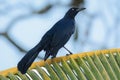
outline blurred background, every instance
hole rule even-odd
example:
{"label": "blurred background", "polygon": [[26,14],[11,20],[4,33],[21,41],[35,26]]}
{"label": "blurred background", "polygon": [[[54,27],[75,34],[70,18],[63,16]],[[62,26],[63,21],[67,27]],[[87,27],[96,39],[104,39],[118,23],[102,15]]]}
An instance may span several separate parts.
{"label": "blurred background", "polygon": [[[0,70],[3,70],[11,67],[15,67],[20,59],[24,56],[26,52],[37,44],[45,33],[48,30],[59,20],[63,17],[67,10],[73,6],[82,7],[88,8],[87,9],[79,13],[76,17],[76,30],[75,34],[74,34],[66,45],[66,47],[72,51],[73,53],[77,53],[95,50],[107,49],[114,48],[119,48],[120,46],[120,17],[119,12],[120,14],[120,4],[119,0],[0,0]],[[62,48],[59,52],[57,56],[62,56],[66,55],[67,51],[66,50]],[[44,57],[44,53],[42,50],[36,60],[39,60]]]}

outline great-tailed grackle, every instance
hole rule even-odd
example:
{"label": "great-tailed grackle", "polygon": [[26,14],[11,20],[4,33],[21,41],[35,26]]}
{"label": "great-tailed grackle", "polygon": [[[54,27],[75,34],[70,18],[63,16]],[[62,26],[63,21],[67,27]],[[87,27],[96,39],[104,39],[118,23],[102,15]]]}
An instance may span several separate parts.
{"label": "great-tailed grackle", "polygon": [[74,32],[75,28],[75,19],[74,19],[77,13],[80,11],[84,10],[86,8],[78,8],[72,7],[74,8],[70,8],[63,18],[59,21],[48,31],[46,33],[42,38],[40,42],[33,48],[29,51],[28,52],[21,60],[18,64],[17,67],[19,71],[23,74],[27,73],[26,72],[33,62],[38,55],[41,50],[42,50],[46,51],[44,59],[45,61],[51,54],[52,58],[56,57],[57,53],[58,52],[60,48],[64,47],[66,49],[64,46],[68,40],[69,40],[71,36]]}

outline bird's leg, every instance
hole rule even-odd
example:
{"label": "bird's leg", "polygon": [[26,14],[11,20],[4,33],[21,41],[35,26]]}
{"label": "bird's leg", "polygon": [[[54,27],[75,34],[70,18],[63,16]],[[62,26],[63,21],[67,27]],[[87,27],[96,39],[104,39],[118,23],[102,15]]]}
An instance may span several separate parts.
{"label": "bird's leg", "polygon": [[57,56],[52,56],[51,59],[53,59]]}
{"label": "bird's leg", "polygon": [[64,46],[62,47],[67,50],[70,54],[66,54],[67,56],[73,54],[73,53]]}
{"label": "bird's leg", "polygon": [[47,51],[44,58],[44,61],[48,60],[47,59],[50,55],[51,54]]}
{"label": "bird's leg", "polygon": [[55,54],[50,56],[53,56],[51,58],[52,62],[54,62],[54,58],[57,56]]}
{"label": "bird's leg", "polygon": [[57,54],[53,54],[51,58],[52,58],[52,59],[56,57]]}

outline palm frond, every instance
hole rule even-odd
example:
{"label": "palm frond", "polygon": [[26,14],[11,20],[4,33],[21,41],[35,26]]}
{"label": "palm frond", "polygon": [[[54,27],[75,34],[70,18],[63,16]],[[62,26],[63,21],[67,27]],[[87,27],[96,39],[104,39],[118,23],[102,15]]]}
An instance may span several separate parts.
{"label": "palm frond", "polygon": [[87,52],[76,54],[71,55],[67,56],[60,57],[53,59],[48,59],[45,63],[44,61],[34,62],[33,64],[27,72],[25,75],[24,73],[24,75],[19,72],[16,67],[3,71],[0,72],[0,80],[22,80],[31,80],[29,79],[38,80],[120,80],[120,49],[110,49],[108,50],[100,50],[91,52]]}

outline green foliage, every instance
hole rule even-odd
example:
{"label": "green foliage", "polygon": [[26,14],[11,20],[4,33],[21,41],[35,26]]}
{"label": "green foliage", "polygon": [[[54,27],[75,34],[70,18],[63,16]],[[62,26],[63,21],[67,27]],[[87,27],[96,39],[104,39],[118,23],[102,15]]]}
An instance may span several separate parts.
{"label": "green foliage", "polygon": [[20,77],[23,80],[29,80],[29,78],[32,78],[34,80],[69,80],[67,79],[74,80],[120,80],[120,63],[120,53],[118,52],[114,53],[110,52],[112,53],[103,54],[102,52],[99,54],[95,54],[95,53],[91,56],[90,56],[87,54],[83,57],[78,56],[77,58],[68,57],[70,58],[68,60],[64,60],[64,58],[59,62],[54,62],[54,61],[50,64],[49,64],[45,62],[45,66],[40,67],[38,64],[33,71],[33,69],[30,70],[25,74],[24,75],[19,72],[15,74],[9,73],[6,77],[1,75],[0,78],[0,80],[19,80]]}

